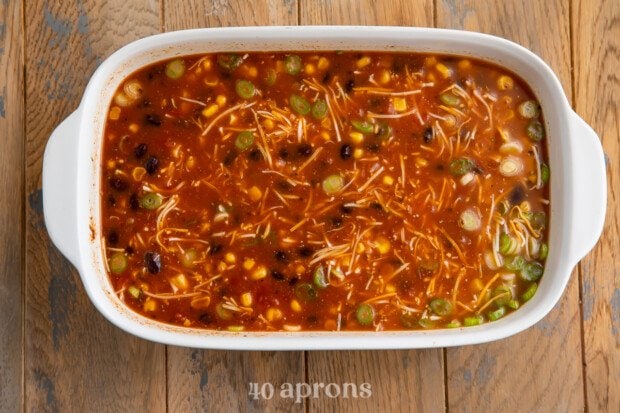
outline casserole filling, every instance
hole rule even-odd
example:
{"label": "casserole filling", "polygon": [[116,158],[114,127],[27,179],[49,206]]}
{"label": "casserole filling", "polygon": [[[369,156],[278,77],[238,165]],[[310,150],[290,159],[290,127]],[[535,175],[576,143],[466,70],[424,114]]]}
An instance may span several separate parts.
{"label": "casserole filling", "polygon": [[215,54],[178,58],[142,68],[123,81],[110,104],[103,142],[101,199],[103,250],[110,279],[121,301],[146,317],[183,326],[234,331],[379,330],[446,328],[477,325],[502,318],[533,297],[548,253],[547,232],[549,168],[546,163],[545,131],[541,110],[526,83],[502,67],[459,56],[366,52],[275,53]]}

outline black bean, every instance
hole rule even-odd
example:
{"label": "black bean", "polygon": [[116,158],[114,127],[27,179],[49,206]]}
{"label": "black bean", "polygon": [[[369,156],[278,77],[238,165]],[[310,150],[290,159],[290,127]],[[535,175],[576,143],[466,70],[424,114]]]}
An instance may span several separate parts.
{"label": "black bean", "polygon": [[423,139],[425,143],[430,143],[433,139],[433,129],[430,127],[429,127],[425,129],[423,135]]}
{"label": "black bean", "polygon": [[252,161],[259,161],[263,159],[263,156],[260,150],[258,149],[252,149],[248,154],[248,159],[250,159]]}
{"label": "black bean", "polygon": [[210,251],[210,255],[214,255],[217,254],[222,251],[223,247],[221,244],[214,244],[213,246],[212,244]]}
{"label": "black bean", "polygon": [[145,164],[145,168],[150,175],[153,175],[157,170],[159,166],[159,159],[153,156],[150,156],[147,160]]}
{"label": "black bean", "polygon": [[524,187],[522,185],[518,185],[513,188],[509,195],[509,202],[513,205],[517,205],[524,201],[526,195]]}
{"label": "black bean", "polygon": [[294,286],[295,285],[298,283],[299,279],[298,277],[292,277],[288,282],[290,286]]}
{"label": "black bean", "polygon": [[199,321],[204,324],[207,325],[209,325],[213,323],[215,319],[214,320],[214,316],[210,313],[206,312],[208,313],[204,313],[199,316]]}
{"label": "black bean", "polygon": [[161,118],[159,115],[155,114],[147,114],[145,117],[146,124],[147,123],[156,126],[161,126],[162,122]]}
{"label": "black bean", "polygon": [[272,278],[273,278],[278,281],[283,281],[287,278],[282,273],[276,270],[272,270],[270,274]]}
{"label": "black bean", "polygon": [[284,263],[287,262],[288,262],[288,254],[285,252],[280,250],[276,250],[274,253],[274,257],[279,261]]}
{"label": "black bean", "polygon": [[161,257],[159,253],[151,251],[145,252],[144,260],[148,271],[152,274],[156,274],[160,272],[162,267]]}
{"label": "black bean", "polygon": [[146,153],[148,149],[148,146],[144,143],[139,143],[134,150],[134,153],[135,157],[139,159],[143,157]]}
{"label": "black bean", "polygon": [[134,248],[130,246],[127,246],[125,249],[125,253],[129,255],[132,255],[134,252]]}
{"label": "black bean", "polygon": [[308,257],[312,256],[313,252],[314,252],[312,248],[307,246],[301,246],[298,250],[298,254],[303,257]]}
{"label": "black bean", "polygon": [[114,230],[111,230],[108,235],[107,240],[110,246],[111,245],[115,245],[118,243],[119,239],[118,233]]}
{"label": "black bean", "polygon": [[307,144],[301,144],[298,148],[298,150],[297,151],[300,156],[304,157],[308,157],[313,153],[313,149],[311,145]]}
{"label": "black bean", "polygon": [[237,153],[235,150],[231,150],[225,155],[222,162],[224,166],[228,167],[228,166],[232,165],[233,162],[236,158],[238,154]]}
{"label": "black bean", "polygon": [[342,218],[338,217],[332,217],[330,221],[331,221],[331,226],[334,228],[339,228],[341,227],[343,223]]}
{"label": "black bean", "polygon": [[288,159],[289,153],[287,149],[283,147],[283,148],[280,149],[278,153],[280,158],[284,160]]}
{"label": "black bean", "polygon": [[330,71],[326,72],[322,79],[322,83],[325,83],[323,84],[330,82],[330,81],[332,77],[331,73],[329,72]]}
{"label": "black bean", "polygon": [[370,207],[378,211],[383,211],[383,208],[381,204],[377,202],[374,202],[370,204]]}
{"label": "black bean", "polygon": [[129,204],[131,209],[134,210],[138,210],[139,208],[139,201],[138,197],[136,193],[132,193],[129,199]]}
{"label": "black bean", "polygon": [[341,158],[346,160],[347,159],[351,158],[353,150],[351,145],[347,144],[345,144],[341,146],[340,154]]}
{"label": "black bean", "polygon": [[345,84],[345,85],[344,89],[346,93],[350,93],[353,89],[355,85],[355,83],[354,79],[349,79]]}
{"label": "black bean", "polygon": [[352,213],[353,212],[353,208],[344,204],[343,203],[340,207],[340,211],[342,215],[348,215]]}
{"label": "black bean", "polygon": [[109,179],[109,183],[112,188],[119,191],[124,191],[128,186],[127,182],[120,178],[116,177]]}

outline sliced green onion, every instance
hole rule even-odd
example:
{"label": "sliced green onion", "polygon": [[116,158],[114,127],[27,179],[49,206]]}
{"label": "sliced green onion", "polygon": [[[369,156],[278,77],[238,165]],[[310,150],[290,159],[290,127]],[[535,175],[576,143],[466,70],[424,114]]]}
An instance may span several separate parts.
{"label": "sliced green onion", "polygon": [[532,226],[536,229],[540,229],[545,227],[546,225],[547,218],[545,213],[541,211],[542,212],[531,212],[526,214],[526,216],[530,222]]}
{"label": "sliced green onion", "polygon": [[253,145],[254,143],[254,137],[252,132],[250,131],[241,131],[237,136],[235,140],[235,147],[240,150],[243,151],[247,149]]}
{"label": "sliced green onion", "polygon": [[414,328],[419,325],[418,324],[418,317],[414,313],[410,313],[409,312],[402,314],[400,317],[401,325],[406,328],[410,329]]}
{"label": "sliced green onion", "polygon": [[357,307],[356,314],[356,318],[359,324],[366,326],[370,325],[374,322],[375,312],[373,306],[369,304],[361,304]]}
{"label": "sliced green onion", "polygon": [[313,274],[313,278],[314,284],[316,287],[321,289],[325,288],[330,284],[328,284],[326,276],[325,271],[322,265],[319,265],[315,270]]}
{"label": "sliced green onion", "polygon": [[252,98],[255,94],[255,87],[252,82],[245,80],[237,80],[235,87],[236,92],[240,97],[244,99],[248,99]]}
{"label": "sliced green onion", "polygon": [[503,306],[508,304],[512,299],[512,291],[507,285],[502,285],[495,288],[491,293],[492,298],[500,296],[502,297],[495,299],[495,303],[499,306]]}
{"label": "sliced green onion", "polygon": [[318,295],[318,293],[312,284],[308,283],[303,283],[296,286],[295,290],[295,294],[299,300],[307,302],[316,299]]}
{"label": "sliced green onion", "polygon": [[268,68],[265,74],[264,81],[267,86],[272,86],[276,83],[277,74],[275,70],[270,68],[269,70]]}
{"label": "sliced green onion", "polygon": [[518,271],[522,269],[526,263],[525,259],[520,256],[516,256],[511,258],[507,258],[504,263],[504,267],[509,270],[514,271]]}
{"label": "sliced green onion", "polygon": [[461,323],[457,320],[452,320],[452,321],[446,324],[446,328],[457,328],[461,326]]}
{"label": "sliced green onion", "polygon": [[543,184],[547,184],[549,180],[550,176],[550,170],[548,166],[548,165],[543,163],[541,166],[541,179],[543,183]]}
{"label": "sliced green onion", "polygon": [[217,56],[217,61],[219,66],[227,71],[231,72],[238,68],[242,64],[243,60],[239,55],[233,54],[221,54]]}
{"label": "sliced green onion", "polygon": [[440,298],[436,298],[431,301],[429,305],[432,311],[436,314],[440,316],[446,316],[452,313],[453,309],[452,303],[446,299]]}
{"label": "sliced green onion", "polygon": [[294,94],[290,96],[289,101],[291,108],[297,113],[304,116],[311,112],[311,106],[309,102],[304,98],[298,95]]}
{"label": "sliced green onion", "polygon": [[519,308],[519,302],[515,299],[513,299],[508,302],[507,306],[512,309],[515,310]]}
{"label": "sliced green onion", "polygon": [[118,252],[110,257],[109,261],[109,265],[110,271],[117,274],[121,273],[127,269],[128,264],[128,260],[124,253]]}
{"label": "sliced green onion", "polygon": [[452,174],[456,176],[461,176],[465,174],[474,170],[475,165],[470,159],[464,158],[457,158],[450,162],[449,169]]}
{"label": "sliced green onion", "polygon": [[518,252],[519,248],[519,243],[516,238],[509,235],[505,233],[501,233],[499,241],[499,252],[503,255],[513,255]]}
{"label": "sliced green onion", "polygon": [[548,254],[548,246],[546,243],[542,243],[540,247],[539,254],[539,258],[540,260],[544,260],[547,258]]}
{"label": "sliced green onion", "polygon": [[333,195],[341,191],[344,186],[344,180],[342,176],[338,174],[334,174],[325,178],[322,183],[322,187],[324,191],[327,195]]}
{"label": "sliced green onion", "polygon": [[150,210],[154,210],[158,208],[162,205],[163,199],[159,194],[155,193],[148,193],[140,198],[139,204],[142,208]]}
{"label": "sliced green onion", "polygon": [[524,118],[528,119],[532,119],[538,117],[540,113],[540,106],[536,101],[530,100],[529,101],[525,101],[521,103],[518,107],[518,113]]}
{"label": "sliced green onion", "polygon": [[175,60],[171,61],[166,64],[165,72],[166,76],[172,79],[178,79],[184,75],[185,69],[185,64],[184,60],[180,59]]}
{"label": "sliced green onion", "polygon": [[220,303],[216,306],[215,310],[218,317],[223,320],[229,320],[233,318],[233,313],[229,310],[224,307],[222,303]]}
{"label": "sliced green onion", "polygon": [[130,295],[135,299],[137,299],[139,298],[141,294],[141,290],[134,286],[129,286],[127,290]]}
{"label": "sliced green onion", "polygon": [[533,298],[537,291],[537,287],[538,287],[536,283],[532,283],[527,289],[521,296],[522,301],[525,302],[529,301],[532,297]]}
{"label": "sliced green onion", "polygon": [[513,177],[518,175],[522,172],[524,168],[522,160],[520,158],[510,155],[501,160],[499,167],[499,170],[502,175],[506,177]]}
{"label": "sliced green onion", "polygon": [[439,95],[440,100],[444,105],[454,107],[459,105],[460,101],[459,97],[449,92],[446,92]]}
{"label": "sliced green onion", "polygon": [[351,123],[354,128],[360,132],[367,134],[371,134],[374,130],[374,125],[371,123],[366,121],[358,120],[352,120]]}
{"label": "sliced green onion", "polygon": [[313,118],[318,119],[322,119],[326,117],[328,111],[328,107],[326,101],[321,99],[318,99],[313,105],[311,110]]}
{"label": "sliced green onion", "polygon": [[534,261],[535,262],[527,262],[523,267],[520,272],[521,278],[527,281],[537,281],[542,276],[544,269],[543,265],[539,263]]}
{"label": "sliced green onion", "polygon": [[481,324],[484,322],[484,318],[480,315],[476,315],[469,317],[465,317],[463,321],[464,326],[476,326]]}
{"label": "sliced green onion", "polygon": [[426,329],[430,329],[435,327],[436,326],[436,322],[427,318],[422,318],[418,321],[418,325],[423,328]]}
{"label": "sliced green onion", "polygon": [[467,231],[476,231],[480,229],[481,225],[481,219],[480,215],[476,210],[472,208],[468,208],[461,213],[458,223],[460,227]]}
{"label": "sliced green onion", "polygon": [[501,318],[506,314],[506,310],[504,306],[502,306],[497,309],[489,312],[486,314],[490,321],[495,321]]}
{"label": "sliced green onion", "polygon": [[300,56],[296,55],[288,55],[285,59],[285,69],[288,74],[292,75],[296,75],[300,73],[301,69],[301,60]]}
{"label": "sliced green onion", "polygon": [[190,249],[186,249],[181,256],[181,260],[184,267],[189,268],[193,268],[198,257],[198,255],[195,249],[191,248]]}
{"label": "sliced green onion", "polygon": [[540,141],[544,138],[545,134],[544,127],[541,122],[537,120],[532,120],[534,121],[530,122],[526,129],[526,134],[532,141],[536,142]]}

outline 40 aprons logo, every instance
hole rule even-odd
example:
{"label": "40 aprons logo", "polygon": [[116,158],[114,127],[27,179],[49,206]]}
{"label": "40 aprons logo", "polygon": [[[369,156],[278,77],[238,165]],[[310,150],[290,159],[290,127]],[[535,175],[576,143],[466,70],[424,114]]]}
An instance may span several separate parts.
{"label": "40 aprons logo", "polygon": [[277,397],[284,399],[294,399],[295,403],[301,403],[302,400],[308,398],[319,398],[323,397],[334,398],[370,398],[372,395],[372,387],[370,383],[363,383],[359,384],[353,383],[345,383],[341,384],[335,383],[282,383],[278,388],[269,382],[261,383],[251,382],[249,385],[249,390],[248,394],[252,399],[257,400],[263,399],[268,400]]}

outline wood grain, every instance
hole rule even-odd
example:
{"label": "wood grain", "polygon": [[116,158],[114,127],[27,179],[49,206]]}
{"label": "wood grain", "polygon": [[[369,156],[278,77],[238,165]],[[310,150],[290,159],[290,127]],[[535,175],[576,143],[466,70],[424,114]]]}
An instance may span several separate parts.
{"label": "wood grain", "polygon": [[[310,399],[310,410],[315,411],[396,411],[404,409],[411,411],[442,411],[445,405],[444,392],[444,372],[443,355],[441,349],[420,351],[413,350],[397,351],[308,352],[308,383],[317,383],[356,384],[369,383],[372,387],[372,397],[366,399],[360,398],[335,398],[323,397]],[[301,24],[354,24],[387,25],[433,26],[433,5],[431,1],[397,2],[377,2],[365,0],[361,1],[305,1],[300,4]]]}
{"label": "wood grain", "polygon": [[575,109],[597,132],[602,139],[605,152],[609,158],[608,173],[608,205],[605,230],[595,250],[581,262],[584,339],[584,351],[587,409],[592,412],[620,412],[620,198],[620,168],[618,164],[620,157],[620,78],[617,71],[620,66],[620,3],[616,1],[590,1],[574,0],[572,15],[574,66]]}
{"label": "wood grain", "polygon": [[23,192],[24,188],[23,171],[24,126],[23,113],[24,108],[23,89],[23,46],[22,5],[20,1],[9,1],[0,4],[0,140],[2,147],[0,154],[0,219],[0,411],[17,411],[21,405],[23,354],[22,320],[23,230]]}
{"label": "wood grain", "polygon": [[[584,406],[583,382],[581,370],[580,318],[577,275],[575,272],[561,301],[551,313],[534,327],[514,337],[489,344],[451,349],[447,350],[449,408],[460,411],[496,411],[507,410],[530,411],[581,411]],[[458,1],[440,0],[437,5],[437,26],[480,31],[501,36],[515,41],[529,48],[543,58],[559,76],[569,99],[571,95],[570,60],[570,37],[568,4],[560,1],[547,1],[525,2],[514,0],[499,2]]]}
{"label": "wood grain", "polygon": [[[238,352],[193,350],[174,347],[168,347],[168,402],[170,410],[176,412],[205,411],[304,411],[304,402],[295,403],[294,399],[280,397],[278,390],[283,383],[299,383],[304,381],[304,352]],[[242,0],[213,0],[204,2],[200,1],[192,1],[184,3],[184,7],[178,7],[176,2],[167,1],[164,6],[164,25],[165,31],[201,27],[264,25],[272,24],[283,25],[297,25],[297,2],[288,0],[270,0],[262,7],[250,7]],[[248,396],[250,383],[271,383],[276,391],[274,398],[255,400]]]}
{"label": "wood grain", "polygon": [[103,412],[134,411],[165,411],[165,346],[151,344],[133,337],[113,326],[100,315],[86,297],[76,272],[51,243],[44,228],[40,185],[41,159],[45,144],[54,127],[77,106],[87,81],[99,62],[116,49],[134,38],[160,31],[159,4],[151,1],[127,2],[123,0],[106,1],[101,0],[52,2],[37,0],[25,4],[26,38],[26,179],[27,201],[26,226],[25,405],[26,411],[92,411]]}

